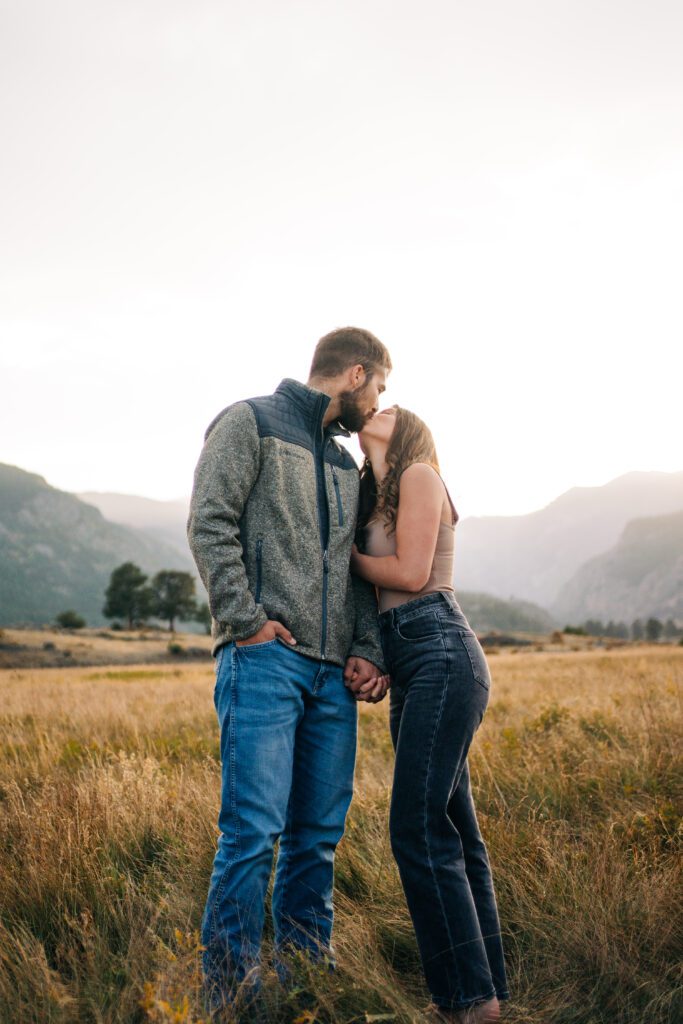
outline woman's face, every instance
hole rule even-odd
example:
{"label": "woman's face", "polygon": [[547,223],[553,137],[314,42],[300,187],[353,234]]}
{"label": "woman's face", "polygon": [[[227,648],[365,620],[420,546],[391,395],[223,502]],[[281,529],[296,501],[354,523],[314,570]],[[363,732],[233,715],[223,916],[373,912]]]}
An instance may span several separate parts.
{"label": "woman's face", "polygon": [[367,450],[366,446],[367,442],[380,442],[388,447],[395,428],[396,420],[396,407],[392,406],[379,412],[369,421],[358,435],[361,449],[367,456]]}

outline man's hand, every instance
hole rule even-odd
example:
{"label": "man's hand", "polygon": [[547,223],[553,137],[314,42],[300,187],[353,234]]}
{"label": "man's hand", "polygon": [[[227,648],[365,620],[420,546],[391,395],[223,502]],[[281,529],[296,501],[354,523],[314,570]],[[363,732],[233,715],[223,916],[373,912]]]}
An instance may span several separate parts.
{"label": "man's hand", "polygon": [[364,701],[370,703],[376,703],[382,700],[385,696],[390,684],[390,675],[381,675],[378,668],[372,663],[363,658],[352,656],[347,659],[344,674],[345,685],[352,693],[357,701]]}
{"label": "man's hand", "polygon": [[295,645],[296,641],[289,630],[276,620],[268,620],[260,630],[252,636],[246,639],[235,641],[236,646],[246,646],[270,641],[278,637],[282,637],[289,645]]}

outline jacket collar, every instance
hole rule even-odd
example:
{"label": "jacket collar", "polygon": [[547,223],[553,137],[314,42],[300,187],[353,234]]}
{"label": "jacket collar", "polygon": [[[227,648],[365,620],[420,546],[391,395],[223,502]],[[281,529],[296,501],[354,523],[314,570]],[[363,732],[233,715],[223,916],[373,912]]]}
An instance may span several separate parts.
{"label": "jacket collar", "polygon": [[[295,404],[308,424],[312,432],[318,432],[321,427],[323,418],[331,400],[325,393],[312,388],[292,378],[284,378],[276,389],[276,394],[282,395]],[[326,428],[325,433],[330,436],[350,436],[350,432],[336,420],[330,423]]]}

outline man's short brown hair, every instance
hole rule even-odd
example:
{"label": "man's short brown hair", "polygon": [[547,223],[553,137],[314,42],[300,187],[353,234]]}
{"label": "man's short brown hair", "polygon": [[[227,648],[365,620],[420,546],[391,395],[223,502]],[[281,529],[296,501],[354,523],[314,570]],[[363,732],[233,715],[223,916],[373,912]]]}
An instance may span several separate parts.
{"label": "man's short brown hair", "polygon": [[388,350],[382,342],[369,331],[353,327],[344,327],[335,330],[322,337],[316,345],[310,370],[310,378],[328,378],[335,377],[351,366],[362,365],[368,377],[380,366],[388,372],[393,368]]}

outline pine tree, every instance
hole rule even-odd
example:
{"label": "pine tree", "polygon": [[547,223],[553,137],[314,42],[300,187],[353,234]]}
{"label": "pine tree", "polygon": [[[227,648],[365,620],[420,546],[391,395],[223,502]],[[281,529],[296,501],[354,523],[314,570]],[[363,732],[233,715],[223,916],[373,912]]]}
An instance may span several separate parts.
{"label": "pine tree", "polygon": [[158,617],[169,621],[169,631],[174,632],[174,624],[177,617],[186,620],[193,619],[197,613],[197,609],[195,597],[195,582],[190,573],[176,570],[162,570],[155,575],[151,584],[153,613]]}
{"label": "pine tree", "polygon": [[149,588],[145,586],[148,578],[137,565],[131,562],[127,562],[114,569],[111,575],[109,584],[105,593],[106,602],[102,613],[109,618],[116,618],[121,617],[127,620],[129,629],[133,629],[134,622],[144,618],[151,612],[151,596]]}
{"label": "pine tree", "polygon": [[661,621],[651,616],[647,621],[645,628],[646,638],[651,642],[656,642],[660,639],[663,629]]}

